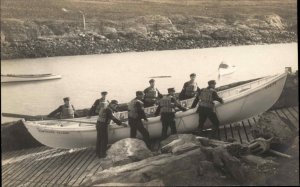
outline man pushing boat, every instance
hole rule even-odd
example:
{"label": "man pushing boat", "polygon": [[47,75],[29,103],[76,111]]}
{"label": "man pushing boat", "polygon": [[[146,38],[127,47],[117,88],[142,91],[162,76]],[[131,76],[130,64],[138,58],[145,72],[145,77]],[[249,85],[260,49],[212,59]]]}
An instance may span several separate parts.
{"label": "man pushing boat", "polygon": [[177,107],[181,110],[185,111],[188,109],[186,108],[181,106],[175,97],[175,89],[173,88],[168,88],[168,95],[164,96],[163,97],[160,101],[159,99],[159,104],[157,109],[155,113],[155,116],[161,115],[162,129],[162,139],[166,139],[167,137],[167,133],[169,126],[171,129],[171,134],[176,134],[177,132],[175,121],[175,107]]}
{"label": "man pushing boat", "polygon": [[196,98],[193,103],[191,108],[195,108],[199,102],[199,106],[197,110],[199,114],[199,123],[198,130],[201,134],[202,133],[204,124],[207,118],[211,119],[210,120],[213,124],[213,129],[212,138],[216,139],[219,138],[219,121],[217,116],[214,110],[214,102],[212,101],[217,101],[223,104],[223,99],[219,97],[215,89],[216,84],[216,80],[212,80],[208,81],[208,87],[200,90],[196,97]]}
{"label": "man pushing boat", "polygon": [[123,123],[113,115],[113,112],[118,110],[117,109],[118,105],[118,101],[114,100],[112,100],[108,105],[103,107],[102,110],[100,110],[96,126],[97,134],[96,149],[96,153],[99,158],[102,158],[106,156],[106,153],[108,141],[108,127],[112,119],[117,125],[121,125],[125,127],[127,126],[127,125]]}
{"label": "man pushing boat", "polygon": [[150,147],[150,138],[148,130],[143,126],[143,123],[141,119],[144,119],[145,121],[149,121],[148,120],[144,111],[144,104],[142,101],[144,97],[144,93],[141,91],[137,91],[136,94],[136,98],[135,98],[129,103],[128,110],[128,121],[130,128],[130,137],[132,138],[136,138],[137,130],[141,133],[146,144],[149,149]]}

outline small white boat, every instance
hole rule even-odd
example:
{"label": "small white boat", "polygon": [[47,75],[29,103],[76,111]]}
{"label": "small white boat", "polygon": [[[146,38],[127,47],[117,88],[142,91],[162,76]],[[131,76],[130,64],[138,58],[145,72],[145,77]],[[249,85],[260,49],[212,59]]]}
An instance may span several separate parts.
{"label": "small white boat", "polygon": [[219,66],[218,71],[219,71],[219,75],[222,76],[231,74],[235,72],[236,71],[236,67],[237,66],[226,63],[222,62]]}
{"label": "small white boat", "polygon": [[[224,104],[216,103],[215,109],[221,125],[232,123],[260,114],[269,109],[278,99],[283,89],[286,79],[287,73],[265,77],[242,85],[218,92],[218,94],[224,99]],[[95,124],[98,116],[94,116],[89,119],[85,118],[76,118],[68,120],[30,121],[24,121],[25,126],[35,139],[47,146],[55,148],[77,148],[94,146],[96,141],[96,131]],[[175,116],[176,125],[178,133],[183,133],[190,132],[198,128],[198,115],[196,112],[196,108],[181,112],[177,112]],[[121,139],[130,137],[130,127],[121,127],[112,123],[109,129],[109,143],[112,143]],[[159,115],[158,117],[151,117],[148,122],[144,122],[146,129],[148,129],[151,138],[157,138],[161,136],[162,126]],[[194,98],[181,102],[187,106],[190,106],[193,101]],[[116,113],[116,116],[126,118],[127,116],[127,112],[123,112],[119,113]],[[155,107],[145,109],[147,113],[151,113],[151,110],[155,112]],[[205,124],[207,129],[210,124]]]}
{"label": "small white boat", "polygon": [[14,82],[34,81],[48,80],[53,79],[60,79],[61,77],[61,75],[49,74],[7,74],[5,75],[1,75],[1,83]]}

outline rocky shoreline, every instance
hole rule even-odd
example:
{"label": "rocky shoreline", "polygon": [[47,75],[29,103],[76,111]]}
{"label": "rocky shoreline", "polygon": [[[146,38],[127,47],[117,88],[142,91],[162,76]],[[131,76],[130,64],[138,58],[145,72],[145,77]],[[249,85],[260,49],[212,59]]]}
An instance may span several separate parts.
{"label": "rocky shoreline", "polygon": [[227,46],[282,43],[297,42],[297,28],[296,24],[276,14],[268,14],[268,15],[238,18],[234,20],[223,18],[219,18],[199,16],[186,16],[180,15],[168,16],[154,15],[142,16],[121,21],[103,20],[96,22],[88,23],[88,27],[84,32],[79,22],[62,22],[48,21],[5,19],[1,19],[1,59],[31,58],[61,56],[68,56],[93,54],[116,53],[132,51],[150,51],[203,48]]}

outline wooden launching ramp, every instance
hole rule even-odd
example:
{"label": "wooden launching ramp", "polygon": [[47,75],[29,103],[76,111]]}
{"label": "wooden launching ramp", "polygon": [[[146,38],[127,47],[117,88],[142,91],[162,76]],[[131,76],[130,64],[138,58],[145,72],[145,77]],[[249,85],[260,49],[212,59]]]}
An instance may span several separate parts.
{"label": "wooden launching ramp", "polygon": [[[9,152],[2,154],[2,186],[6,187],[10,186],[14,187],[19,186],[79,186],[87,176],[92,175],[97,172],[107,168],[110,163],[107,162],[100,159],[95,155],[94,148],[90,148],[71,150],[55,149],[44,146],[36,148],[28,149],[17,151]],[[251,126],[255,124],[259,118],[259,116],[247,119],[234,124],[230,124],[220,127],[220,135],[222,140],[233,138],[243,143],[253,140],[250,130]],[[293,107],[274,110],[279,117],[285,122],[291,130],[295,131],[299,130],[299,108],[298,107]]]}

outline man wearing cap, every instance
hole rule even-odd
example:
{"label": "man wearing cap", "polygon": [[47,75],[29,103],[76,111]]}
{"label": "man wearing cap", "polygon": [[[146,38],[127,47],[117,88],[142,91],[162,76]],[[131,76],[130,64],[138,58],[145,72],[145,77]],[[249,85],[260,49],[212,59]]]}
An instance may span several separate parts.
{"label": "man wearing cap", "polygon": [[158,108],[157,109],[155,113],[155,116],[161,115],[162,129],[162,139],[166,139],[167,137],[167,133],[169,126],[171,129],[171,134],[175,134],[177,133],[175,121],[175,107],[177,107],[181,110],[186,112],[187,108],[182,107],[175,98],[175,89],[173,88],[168,88],[168,95],[164,96],[163,97],[159,102]]}
{"label": "man wearing cap", "polygon": [[162,94],[159,92],[157,88],[155,88],[155,81],[156,80],[152,79],[149,81],[150,85],[150,86],[144,90],[144,95],[145,93],[144,100],[144,107],[150,107],[155,105],[158,98],[162,98]]}
{"label": "man wearing cap", "polygon": [[150,145],[150,141],[149,143],[150,138],[149,133],[145,127],[144,128],[143,123],[141,119],[144,119],[145,121],[149,121],[148,120],[144,111],[144,103],[142,102],[144,95],[145,94],[141,91],[137,91],[136,94],[136,98],[135,98],[131,101],[130,102],[128,106],[128,121],[130,128],[130,137],[132,138],[136,138],[137,130],[141,133],[146,144],[149,149]]}
{"label": "man wearing cap", "polygon": [[73,105],[70,104],[70,98],[68,97],[64,98],[63,97],[64,105],[59,106],[59,107],[48,115],[49,118],[54,117],[58,114],[60,115],[60,119],[66,119],[71,118],[78,117],[78,114],[77,114],[75,109]]}
{"label": "man wearing cap", "polygon": [[89,113],[88,117],[96,115],[98,115],[101,109],[105,107],[110,103],[108,102],[110,101],[106,100],[106,97],[108,92],[104,91],[102,92],[101,93],[101,98],[96,100],[92,106],[89,112]]}
{"label": "man wearing cap", "polygon": [[97,156],[100,158],[102,158],[106,156],[106,153],[108,141],[108,126],[112,120],[118,125],[120,126],[121,125],[125,127],[128,126],[120,121],[120,120],[113,116],[113,112],[117,110],[118,105],[118,101],[114,100],[112,100],[108,105],[103,107],[102,110],[100,110],[96,125],[97,133],[96,152]]}
{"label": "man wearing cap", "polygon": [[195,81],[196,77],[196,75],[197,74],[193,73],[191,74],[190,75],[190,81],[185,82],[182,90],[179,96],[180,101],[181,100],[184,100],[192,98],[196,96],[197,92],[201,91],[200,90],[200,89]]}
{"label": "man wearing cap", "polygon": [[214,102],[212,101],[217,101],[223,104],[223,99],[219,97],[215,89],[216,84],[215,80],[211,80],[209,81],[208,82],[208,87],[200,90],[200,91],[197,95],[197,96],[192,105],[192,108],[195,108],[199,102],[199,105],[197,111],[199,114],[199,124],[198,129],[200,133],[202,133],[203,127],[205,122],[208,117],[213,124],[213,129],[212,138],[216,139],[219,138],[219,121],[217,116],[214,110]]}

